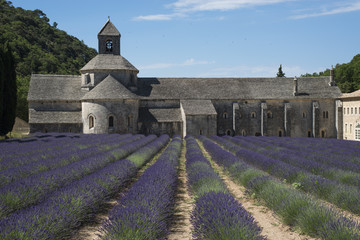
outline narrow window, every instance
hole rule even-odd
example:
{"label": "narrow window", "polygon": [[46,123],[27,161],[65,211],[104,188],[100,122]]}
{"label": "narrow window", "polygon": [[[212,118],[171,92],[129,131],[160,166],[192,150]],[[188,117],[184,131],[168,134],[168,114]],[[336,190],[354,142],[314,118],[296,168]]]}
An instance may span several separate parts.
{"label": "narrow window", "polygon": [[347,114],[349,114],[349,108],[347,108]]}
{"label": "narrow window", "polygon": [[246,136],[246,131],[244,130],[242,130],[242,136]]}
{"label": "narrow window", "polygon": [[351,108],[351,114],[353,114],[353,108]]}
{"label": "narrow window", "polygon": [[307,135],[309,137],[311,137],[311,132],[312,131],[308,130]]}
{"label": "narrow window", "polygon": [[226,133],[226,135],[230,136],[231,134],[231,130],[227,130]]}
{"label": "narrow window", "polygon": [[325,113],[325,111],[323,111],[323,118],[326,118]]}
{"label": "narrow window", "polygon": [[329,118],[328,113],[328,111],[326,111],[326,118],[328,119]]}
{"label": "narrow window", "polygon": [[346,108],[344,106],[344,112],[343,110],[345,116],[346,112]]}
{"label": "narrow window", "polygon": [[345,133],[347,133],[347,124],[345,124]]}
{"label": "narrow window", "polygon": [[89,118],[89,127],[90,129],[94,127],[94,118],[95,117],[91,116]]}
{"label": "narrow window", "polygon": [[113,128],[114,126],[114,118],[115,117],[111,116],[109,118],[109,128]]}
{"label": "narrow window", "polygon": [[200,128],[199,134],[202,135],[203,133],[203,132]]}
{"label": "narrow window", "polygon": [[351,135],[352,131],[352,124],[350,124],[350,129],[349,127],[350,133]]}
{"label": "narrow window", "polygon": [[282,138],[282,131],[280,130],[278,134],[280,138],[281,136]]}
{"label": "narrow window", "polygon": [[267,114],[267,118],[273,118],[272,112],[270,111],[268,111]]}
{"label": "narrow window", "polygon": [[303,112],[302,115],[303,118],[306,118],[306,112]]}
{"label": "narrow window", "polygon": [[355,114],[357,114],[357,108],[355,106]]}
{"label": "narrow window", "polygon": [[251,113],[251,118],[256,118],[256,113],[254,112]]}
{"label": "narrow window", "polygon": [[224,112],[223,114],[223,118],[226,119],[228,118],[228,116],[227,112]]}
{"label": "narrow window", "polygon": [[113,45],[112,40],[107,40],[106,43],[106,51],[108,52],[112,52],[113,48]]}

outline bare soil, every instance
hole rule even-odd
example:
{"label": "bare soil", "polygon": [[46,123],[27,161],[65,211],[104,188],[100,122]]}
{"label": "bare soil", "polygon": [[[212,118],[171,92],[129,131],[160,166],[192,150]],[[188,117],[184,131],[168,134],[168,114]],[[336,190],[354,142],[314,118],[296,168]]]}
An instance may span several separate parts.
{"label": "bare soil", "polygon": [[199,141],[199,144],[202,149],[204,154],[210,161],[215,170],[224,181],[226,184],[230,192],[235,198],[239,203],[241,203],[245,210],[249,212],[254,218],[262,229],[261,235],[266,237],[270,240],[315,240],[315,238],[300,234],[293,229],[286,225],[281,222],[280,217],[276,215],[273,211],[265,206],[260,205],[258,201],[252,198],[247,194],[245,192],[245,188],[237,184],[233,181],[227,176],[222,168],[213,161],[212,161],[210,156],[207,152],[203,147],[203,146]]}
{"label": "bare soil", "polygon": [[170,228],[170,233],[166,239],[173,240],[190,240],[192,237],[192,226],[190,222],[190,215],[194,207],[193,201],[188,191],[187,184],[187,180],[185,162],[185,155],[186,151],[185,144],[184,140],[182,150],[180,158],[179,170],[178,175],[179,176],[178,189],[175,202],[175,212],[174,216],[172,220],[173,223]]}

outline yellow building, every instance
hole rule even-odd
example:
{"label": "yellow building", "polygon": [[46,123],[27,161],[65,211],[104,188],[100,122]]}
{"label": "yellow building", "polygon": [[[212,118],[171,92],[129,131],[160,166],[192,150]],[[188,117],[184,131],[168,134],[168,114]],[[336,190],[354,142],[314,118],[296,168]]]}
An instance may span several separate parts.
{"label": "yellow building", "polygon": [[343,110],[343,138],[349,140],[355,140],[360,141],[360,90],[351,93],[343,94],[341,98],[342,102]]}

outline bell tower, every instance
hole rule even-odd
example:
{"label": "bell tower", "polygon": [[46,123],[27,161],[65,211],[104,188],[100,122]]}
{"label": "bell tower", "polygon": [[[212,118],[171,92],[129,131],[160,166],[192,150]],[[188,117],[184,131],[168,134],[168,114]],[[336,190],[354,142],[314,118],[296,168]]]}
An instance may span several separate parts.
{"label": "bell tower", "polygon": [[120,41],[121,35],[120,33],[112,23],[109,18],[98,34],[98,40],[99,46],[98,48],[99,54],[107,54],[120,55]]}

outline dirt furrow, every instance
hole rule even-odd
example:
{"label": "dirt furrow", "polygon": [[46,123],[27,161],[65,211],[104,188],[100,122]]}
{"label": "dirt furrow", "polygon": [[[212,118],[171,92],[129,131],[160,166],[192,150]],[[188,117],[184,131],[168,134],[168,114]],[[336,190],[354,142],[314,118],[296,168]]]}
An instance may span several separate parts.
{"label": "dirt furrow", "polygon": [[200,141],[199,144],[204,154],[210,161],[215,170],[219,173],[219,176],[223,179],[227,186],[231,194],[236,198],[239,203],[241,203],[245,210],[252,214],[258,224],[262,229],[262,233],[261,235],[265,236],[270,240],[315,240],[315,238],[299,234],[299,233],[294,231],[288,226],[283,224],[278,216],[270,209],[265,206],[261,206],[258,201],[245,194],[245,188],[237,184],[233,181],[227,176],[222,168],[213,161],[212,161],[210,156],[204,148]]}
{"label": "dirt furrow", "polygon": [[183,147],[181,152],[179,168],[179,174],[178,191],[176,197],[175,208],[175,212],[174,216],[172,220],[173,223],[170,229],[170,233],[167,239],[172,240],[190,240],[192,237],[191,229],[192,229],[190,221],[190,215],[194,207],[193,201],[191,197],[188,192],[187,185],[187,180],[185,162],[185,155],[186,151],[185,144],[185,140],[183,143]]}

